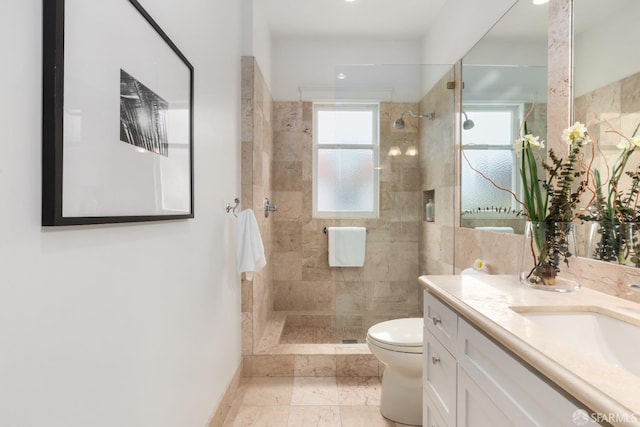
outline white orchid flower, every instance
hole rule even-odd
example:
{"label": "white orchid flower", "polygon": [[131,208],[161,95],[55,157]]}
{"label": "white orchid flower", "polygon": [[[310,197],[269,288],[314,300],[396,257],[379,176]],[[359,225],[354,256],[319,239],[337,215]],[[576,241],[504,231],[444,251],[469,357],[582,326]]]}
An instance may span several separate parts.
{"label": "white orchid flower", "polygon": [[477,271],[487,272],[487,266],[486,262],[482,259],[476,259],[473,264],[473,269]]}
{"label": "white orchid flower", "polygon": [[568,144],[572,144],[577,142],[581,142],[585,145],[591,141],[588,135],[586,125],[576,121],[574,125],[564,130],[562,136],[562,140]]}
{"label": "white orchid flower", "polygon": [[544,141],[539,141],[539,136],[535,136],[531,134],[528,134],[516,140],[516,148],[517,152],[519,152],[530,147],[540,148],[544,148]]}

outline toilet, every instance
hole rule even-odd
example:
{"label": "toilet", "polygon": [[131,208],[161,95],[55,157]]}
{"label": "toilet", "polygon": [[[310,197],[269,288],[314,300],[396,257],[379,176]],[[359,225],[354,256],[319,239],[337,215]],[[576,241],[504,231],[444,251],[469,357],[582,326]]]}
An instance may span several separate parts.
{"label": "toilet", "polygon": [[423,342],[423,318],[404,318],[385,321],[372,326],[368,331],[366,340],[371,351],[385,366],[382,378],[380,412],[385,418],[399,423],[413,425],[422,425],[422,364]]}

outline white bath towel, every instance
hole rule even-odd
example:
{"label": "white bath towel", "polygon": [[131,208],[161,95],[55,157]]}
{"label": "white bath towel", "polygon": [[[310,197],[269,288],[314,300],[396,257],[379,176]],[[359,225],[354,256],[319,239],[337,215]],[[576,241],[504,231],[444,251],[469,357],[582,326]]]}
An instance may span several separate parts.
{"label": "white bath towel", "polygon": [[236,227],[237,243],[236,247],[237,257],[237,269],[240,274],[244,272],[247,280],[251,281],[253,278],[253,273],[259,271],[266,265],[266,261],[263,244],[257,222],[254,213],[250,208],[239,212]]}
{"label": "white bath towel", "polygon": [[364,266],[366,245],[366,227],[328,227],[329,266],[334,267],[360,267]]}

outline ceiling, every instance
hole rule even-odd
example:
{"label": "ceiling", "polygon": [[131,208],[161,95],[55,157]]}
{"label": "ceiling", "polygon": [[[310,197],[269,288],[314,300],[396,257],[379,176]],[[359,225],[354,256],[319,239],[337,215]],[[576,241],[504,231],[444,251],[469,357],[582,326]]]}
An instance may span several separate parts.
{"label": "ceiling", "polygon": [[274,37],[336,38],[341,37],[354,37],[405,40],[422,38],[434,22],[446,0],[357,0],[350,2],[343,0],[257,0],[259,9],[264,16]]}

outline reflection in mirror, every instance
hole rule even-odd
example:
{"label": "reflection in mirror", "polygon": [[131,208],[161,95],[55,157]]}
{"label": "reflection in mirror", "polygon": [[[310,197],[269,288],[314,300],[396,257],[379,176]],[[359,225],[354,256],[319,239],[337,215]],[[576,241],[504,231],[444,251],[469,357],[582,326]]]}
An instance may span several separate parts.
{"label": "reflection in mirror", "polygon": [[633,136],[640,121],[640,59],[635,41],[637,22],[640,17],[640,2],[636,0],[608,0],[605,8],[600,0],[582,0],[574,2],[574,119],[586,124],[591,135],[598,143],[599,151],[595,156],[593,167],[600,174],[601,190],[605,200],[601,203],[593,203],[587,214],[592,220],[582,226],[577,236],[584,238],[585,256],[621,264],[639,266],[640,258],[637,250],[640,237],[636,227],[629,227],[629,231],[621,234],[627,227],[622,227],[618,223],[634,223],[640,219],[637,196],[627,200],[627,194],[633,186],[633,179],[623,172],[637,172],[640,164],[640,152],[629,152],[624,168],[614,173],[620,161],[625,139]]}
{"label": "reflection in mirror", "polygon": [[[497,184],[517,194],[521,192],[517,161],[513,146],[526,119],[528,131],[546,141],[547,45],[547,26],[548,4],[535,5],[529,0],[519,0],[462,60],[463,95],[462,106],[463,114],[461,174],[461,226],[492,231],[523,234],[525,218],[520,206],[507,191],[500,190],[481,176],[479,172],[489,177]],[[472,127],[467,120],[474,122]]]}

